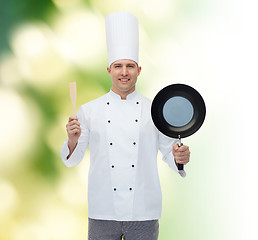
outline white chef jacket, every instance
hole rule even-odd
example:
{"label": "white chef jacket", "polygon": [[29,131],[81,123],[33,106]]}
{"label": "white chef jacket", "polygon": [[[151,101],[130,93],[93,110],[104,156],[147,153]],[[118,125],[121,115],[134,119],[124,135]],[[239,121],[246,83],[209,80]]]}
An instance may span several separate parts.
{"label": "white chef jacket", "polygon": [[127,96],[126,100],[122,100],[120,96],[115,93],[112,90],[103,96],[81,106],[77,114],[81,127],[81,135],[74,151],[68,160],[69,150],[66,140],[61,150],[61,156],[64,163],[67,167],[72,167],[78,165],[84,157],[85,151],[89,144],[90,150],[90,166],[88,178],[88,217],[94,219],[128,221],[140,221],[158,219],[161,217],[162,198],[157,166],[157,154],[159,149],[163,156],[163,160],[168,164],[170,168],[178,172],[172,152],[172,146],[177,140],[168,137],[159,132],[152,121],[151,114],[151,101],[142,95],[135,91]]}

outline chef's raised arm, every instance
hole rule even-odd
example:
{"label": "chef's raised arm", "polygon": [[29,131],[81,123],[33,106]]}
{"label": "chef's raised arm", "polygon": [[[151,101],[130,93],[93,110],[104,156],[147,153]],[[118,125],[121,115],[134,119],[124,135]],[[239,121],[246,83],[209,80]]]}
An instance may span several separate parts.
{"label": "chef's raised arm", "polygon": [[83,107],[82,105],[78,111],[77,116],[79,124],[80,129],[81,129],[77,144],[75,144],[75,148],[71,147],[74,149],[69,149],[68,144],[68,139],[65,141],[61,149],[61,157],[64,164],[68,167],[72,167],[78,165],[82,160],[89,143],[89,131],[87,125],[87,112],[83,110],[84,106]]}
{"label": "chef's raised arm", "polygon": [[[167,163],[170,168],[176,172],[179,173],[174,157],[172,150],[173,150],[173,145],[178,143],[178,140],[173,138],[168,137],[163,134],[160,131],[159,133],[159,149],[162,154],[162,160]],[[181,176],[183,175],[181,174],[180,174]]]}

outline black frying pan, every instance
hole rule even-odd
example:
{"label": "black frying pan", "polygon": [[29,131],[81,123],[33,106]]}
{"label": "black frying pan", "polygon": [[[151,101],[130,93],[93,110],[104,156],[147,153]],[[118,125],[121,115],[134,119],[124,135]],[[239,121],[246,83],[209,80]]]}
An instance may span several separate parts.
{"label": "black frying pan", "polygon": [[[181,138],[187,137],[193,134],[200,128],[204,121],[206,113],[206,109],[204,101],[201,95],[193,88],[187,85],[181,84],[172,84],[162,89],[155,97],[152,103],[151,109],[151,113],[153,121],[158,130],[167,136],[179,139],[179,146],[181,146]],[[178,164],[178,169],[183,171],[183,164]]]}

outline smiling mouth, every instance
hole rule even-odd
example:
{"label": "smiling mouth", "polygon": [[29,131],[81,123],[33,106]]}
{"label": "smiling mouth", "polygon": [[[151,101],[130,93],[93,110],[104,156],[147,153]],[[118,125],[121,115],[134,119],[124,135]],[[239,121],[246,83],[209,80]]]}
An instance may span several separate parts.
{"label": "smiling mouth", "polygon": [[127,82],[131,79],[125,78],[120,78],[119,80],[122,82]]}

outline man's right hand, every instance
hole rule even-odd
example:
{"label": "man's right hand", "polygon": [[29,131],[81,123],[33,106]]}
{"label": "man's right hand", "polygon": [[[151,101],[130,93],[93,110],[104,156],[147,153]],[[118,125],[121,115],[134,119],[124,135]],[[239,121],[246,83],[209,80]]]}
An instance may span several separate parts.
{"label": "man's right hand", "polygon": [[81,134],[81,129],[80,124],[77,117],[75,116],[71,116],[70,118],[69,116],[68,124],[67,122],[66,128],[68,136],[68,145],[70,152],[71,153],[67,156],[67,160],[68,159],[74,150],[77,144],[79,138]]}

